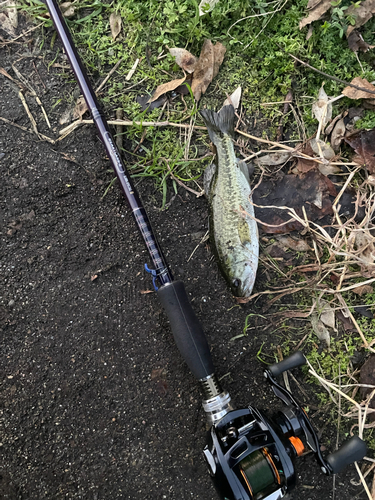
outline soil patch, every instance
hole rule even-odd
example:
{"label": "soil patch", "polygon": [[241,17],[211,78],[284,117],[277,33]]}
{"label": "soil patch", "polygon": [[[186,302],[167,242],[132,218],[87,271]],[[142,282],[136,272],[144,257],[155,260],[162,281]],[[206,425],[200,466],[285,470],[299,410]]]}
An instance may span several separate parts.
{"label": "soil patch", "polygon": [[[1,291],[0,440],[0,499],[212,499],[217,498],[201,454],[206,439],[206,425],[198,386],[182,361],[173,340],[166,317],[152,289],[151,277],[143,270],[148,257],[120,191],[116,184],[103,199],[103,193],[113,177],[104,149],[93,127],[82,127],[62,141],[53,145],[0,120],[1,212]],[[248,336],[233,342],[231,338],[242,332],[247,314],[261,311],[262,302],[236,307],[207,246],[200,245],[189,259],[208,223],[206,201],[180,188],[176,197],[172,191],[168,194],[169,210],[160,211],[161,195],[150,182],[140,182],[138,188],[175,277],[183,279],[195,310],[208,336],[217,370],[237,407],[252,405],[272,411],[276,403],[263,379],[262,366],[256,356],[263,343],[267,346],[281,342],[269,328],[252,329]],[[14,62],[40,96],[53,127],[49,129],[35,100],[30,96],[26,99],[42,133],[57,139],[58,121],[67,103],[54,106],[61,97],[76,91],[76,85],[62,78],[59,69],[48,65],[48,54],[34,51],[33,43],[7,45],[0,49],[1,66],[11,73]],[[332,498],[332,479],[323,476],[310,455],[298,460],[298,486],[289,498],[317,500]],[[14,84],[1,75],[0,116],[28,128],[32,128]],[[357,476],[353,466],[336,479],[336,499],[366,498],[350,481]],[[335,443],[335,430],[326,427],[326,416],[321,413],[314,419],[315,426],[323,431],[323,442],[327,445],[327,435]],[[265,278],[261,267],[256,287],[260,289]],[[297,397],[305,398],[295,387]],[[254,317],[251,327],[258,326]]]}

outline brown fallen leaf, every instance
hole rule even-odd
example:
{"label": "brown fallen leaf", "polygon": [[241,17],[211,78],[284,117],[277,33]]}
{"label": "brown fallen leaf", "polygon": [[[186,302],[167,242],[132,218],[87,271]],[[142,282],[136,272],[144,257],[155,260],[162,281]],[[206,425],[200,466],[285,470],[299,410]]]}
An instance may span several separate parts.
{"label": "brown fallen leaf", "polygon": [[191,87],[195,100],[199,101],[201,95],[205,93],[209,85],[218,72],[219,68],[223,61],[226,50],[226,48],[219,42],[214,46],[210,40],[206,39],[203,45],[202,50],[194,71]]}
{"label": "brown fallen leaf", "polygon": [[356,331],[356,328],[350,317],[346,316],[341,310],[336,311],[336,315],[337,319],[341,322],[344,328],[345,332],[354,331]]}
{"label": "brown fallen leaf", "polygon": [[321,310],[319,320],[326,326],[327,326],[336,332],[337,332],[336,326],[335,315],[335,311],[326,300],[322,299],[321,298],[318,302],[318,309],[320,312]]}
{"label": "brown fallen leaf", "polygon": [[[298,172],[303,173],[307,173],[308,171],[316,169],[318,165],[318,163],[314,161],[301,157],[297,157],[297,163],[296,168]],[[297,148],[297,150],[301,150],[301,154],[302,153],[312,157],[314,156],[314,153],[310,144],[310,140],[303,146],[302,150],[300,145]]]}
{"label": "brown fallen leaf", "polygon": [[365,42],[362,36],[357,30],[353,30],[349,35],[347,40],[349,48],[354,52],[356,52],[359,50],[363,52],[367,52],[370,49],[375,47]]}
{"label": "brown fallen leaf", "polygon": [[314,332],[317,336],[319,340],[323,343],[329,348],[330,346],[330,336],[329,332],[322,321],[319,318],[317,314],[313,314],[311,317],[311,324]]}
{"label": "brown fallen leaf", "polygon": [[341,143],[343,140],[345,135],[346,129],[345,123],[343,118],[339,120],[338,120],[335,127],[334,128],[331,135],[331,145],[334,151],[336,152],[339,150]]}
{"label": "brown fallen leaf", "polygon": [[15,34],[15,30],[9,18],[4,12],[0,12],[0,28],[2,29],[11,36],[13,37]]}
{"label": "brown fallen leaf", "polygon": [[183,78],[173,80],[164,84],[159,85],[156,89],[153,95],[153,96],[147,101],[152,103],[153,102],[157,100],[160,96],[170,91],[172,91],[176,89],[176,88],[184,83],[186,79],[185,75]]}
{"label": "brown fallen leaf", "polygon": [[354,149],[357,154],[354,160],[361,165],[365,167],[370,174],[375,174],[375,128],[368,131],[362,130],[345,138],[345,141]]}
{"label": "brown fallen leaf", "polygon": [[275,153],[267,154],[261,157],[254,159],[254,163],[258,165],[269,166],[277,166],[285,163],[289,160],[290,156],[291,156],[289,152],[277,152],[279,153]]}
{"label": "brown fallen leaf", "polygon": [[[365,91],[361,90],[348,86],[342,91],[345,96],[355,100],[360,99],[374,99],[375,95],[374,93],[368,93]],[[351,84],[367,89],[375,93],[375,86],[370,83],[365,79],[359,78],[361,77],[357,77],[352,80]]]}
{"label": "brown fallen leaf", "polygon": [[[375,355],[371,354],[360,370],[360,381],[359,379],[361,385],[366,385],[375,386]],[[360,387],[360,393],[363,398],[367,398],[371,393],[374,389],[371,387]],[[367,413],[367,417],[370,422],[375,421],[375,412]],[[369,407],[375,409],[375,398],[373,397],[370,402]]]}
{"label": "brown fallen leaf", "polygon": [[198,60],[197,58],[185,49],[181,48],[170,48],[169,51],[174,58],[175,56],[176,64],[189,74],[193,73],[197,64]]}
{"label": "brown fallen leaf", "polygon": [[115,40],[118,35],[120,34],[122,25],[122,20],[120,14],[116,13],[117,12],[112,12],[109,19],[110,27],[113,40]]}
{"label": "brown fallen leaf", "polygon": [[292,236],[283,235],[283,236],[276,237],[280,244],[289,249],[294,250],[298,252],[305,251],[312,251],[312,249],[307,243],[307,242],[301,239],[297,239],[290,237]]}
{"label": "brown fallen leaf", "polygon": [[339,120],[345,116],[346,116],[347,112],[343,112],[345,113],[341,113],[334,118],[332,120],[326,128],[325,131],[325,135],[329,135],[331,133],[337,122]]}
{"label": "brown fallen leaf", "polygon": [[368,293],[373,293],[373,288],[369,285],[363,285],[353,289],[353,292],[361,296]]}
{"label": "brown fallen leaf", "polygon": [[353,30],[360,27],[365,24],[369,20],[370,20],[375,13],[375,0],[363,0],[358,6],[357,4],[358,2],[353,5],[353,4],[346,10],[345,15],[348,16],[353,16],[355,19],[355,24],[348,27],[347,32],[347,36],[351,34]]}
{"label": "brown fallen leaf", "polygon": [[317,101],[314,102],[312,106],[312,111],[315,117],[318,121],[322,123],[322,131],[324,132],[325,127],[330,121],[332,117],[332,103],[329,103],[329,98],[326,93],[324,89],[323,84],[321,88],[320,88]]}
{"label": "brown fallen leaf", "polygon": [[88,111],[87,103],[86,102],[83,96],[80,96],[77,100],[76,104],[73,111],[73,116],[74,118],[82,120],[83,115]]}
{"label": "brown fallen leaf", "polygon": [[[302,224],[291,218],[287,210],[278,209],[277,207],[286,207],[293,208],[299,216],[303,218],[302,206],[304,206],[308,220],[313,221],[317,221],[328,215],[332,214],[332,206],[333,198],[337,196],[337,192],[335,187],[331,181],[317,170],[312,170],[304,174],[298,175],[287,175],[272,179],[264,179],[260,185],[253,192],[253,201],[255,205],[255,213],[259,226],[265,233],[272,234],[280,234],[303,228]],[[272,206],[272,208],[265,208],[268,206]]]}
{"label": "brown fallen leaf", "polygon": [[314,0],[311,4],[311,7],[309,7],[310,3],[309,1],[308,8],[310,11],[308,16],[300,21],[299,26],[300,30],[307,25],[312,23],[312,22],[320,19],[331,7],[331,0],[323,0],[319,2]]}
{"label": "brown fallen leaf", "polygon": [[310,140],[310,144],[313,151],[316,155],[320,157],[322,154],[325,159],[329,160],[333,158],[335,156],[335,152],[333,150],[330,146],[320,139],[317,140],[314,138]]}
{"label": "brown fallen leaf", "polygon": [[60,8],[64,17],[68,18],[73,17],[75,12],[75,8],[71,1],[67,1],[69,2],[62,2],[64,3],[60,4]]}

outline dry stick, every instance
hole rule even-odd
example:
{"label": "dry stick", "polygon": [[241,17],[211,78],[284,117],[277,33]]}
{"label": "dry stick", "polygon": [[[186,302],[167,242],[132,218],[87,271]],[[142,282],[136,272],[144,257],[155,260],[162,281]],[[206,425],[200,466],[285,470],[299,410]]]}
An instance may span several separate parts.
{"label": "dry stick", "polygon": [[174,175],[168,163],[166,162],[167,167],[170,173],[170,176],[181,186],[190,192],[196,195],[196,197],[201,197],[204,193],[203,189],[200,193],[187,186],[179,179]]}
{"label": "dry stick", "polygon": [[[234,130],[241,135],[254,140],[258,142],[275,145],[276,146],[292,152],[295,157],[302,157],[312,161],[316,161],[316,162],[324,165],[328,162],[323,162],[317,158],[312,157],[308,155],[298,151],[296,149],[286,145],[272,141],[263,139],[249,134],[242,131],[237,128]],[[354,166],[359,167],[358,163],[354,162],[342,163],[344,162],[330,162],[331,165],[339,165]]]}
{"label": "dry stick", "polygon": [[[143,122],[124,120],[109,120],[107,123],[110,125],[135,126],[133,125],[142,126],[150,126],[161,127],[168,126],[180,128],[184,128],[189,129],[190,125],[186,124],[182,124],[174,123],[168,121],[158,122]],[[62,136],[58,139],[61,140],[69,134],[76,128],[79,126],[87,124],[94,124],[93,120],[78,120],[72,123],[68,126],[61,130],[58,134]],[[194,125],[192,128],[200,130],[207,130],[206,127]]]}
{"label": "dry stick", "polygon": [[44,21],[42,22],[36,26],[19,35],[11,40],[3,42],[6,44],[10,44],[14,42],[20,38],[37,29],[44,24]]}
{"label": "dry stick", "polygon": [[20,98],[26,112],[28,116],[32,126],[34,133],[38,136],[39,136],[39,132],[38,131],[36,122],[32,114],[31,113],[27,103],[24,96],[20,90],[18,93],[19,98]]}
{"label": "dry stick", "polygon": [[356,468],[359,476],[361,480],[363,486],[368,496],[369,500],[373,500],[373,498],[370,492],[366,482],[359,467],[357,462],[354,462]]}
{"label": "dry stick", "polygon": [[322,71],[315,68],[309,64],[301,60],[293,55],[289,53],[288,54],[289,56],[300,63],[301,64],[324,76],[333,80],[361,91],[375,95],[375,91],[370,90],[366,88],[358,86],[344,80],[342,80],[332,75],[322,72]]}
{"label": "dry stick", "polygon": [[[24,131],[32,134],[35,135],[35,133],[34,131],[22,126],[15,123],[3,117],[0,117],[0,121],[1,120],[8,124],[20,129]],[[56,141],[40,133],[39,134],[39,138],[42,140],[44,140],[51,143],[51,144],[55,144],[57,142]]]}
{"label": "dry stick", "polygon": [[97,88],[95,92],[97,93],[103,88],[105,84],[115,71],[118,67],[122,61],[122,59],[121,58],[109,72],[102,82]]}
{"label": "dry stick", "polygon": [[188,263],[192,257],[198,248],[199,248],[200,244],[206,241],[207,241],[208,237],[209,231],[206,231],[205,235],[202,238],[198,244],[194,249],[193,251],[187,260]]}
{"label": "dry stick", "polygon": [[[361,329],[350,310],[347,306],[345,301],[341,294],[342,293],[338,293],[338,298],[341,303],[346,306],[346,311],[349,315],[349,316],[353,323],[363,342],[365,347],[366,348],[370,351],[374,353],[375,353],[375,350],[370,346]],[[340,291],[343,293],[344,289]]]}
{"label": "dry stick", "polygon": [[[40,100],[35,91],[28,81],[27,80],[20,72],[13,63],[12,68],[15,73],[20,80],[21,82],[27,89],[37,102],[37,103],[41,108],[44,117],[47,124],[50,129],[52,127],[51,126],[46,112]],[[17,81],[13,79],[12,80],[16,83],[18,82]]]}

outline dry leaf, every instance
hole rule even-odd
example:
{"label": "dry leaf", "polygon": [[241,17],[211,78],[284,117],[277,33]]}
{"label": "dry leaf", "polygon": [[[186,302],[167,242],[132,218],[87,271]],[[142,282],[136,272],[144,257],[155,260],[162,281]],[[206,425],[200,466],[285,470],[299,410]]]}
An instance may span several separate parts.
{"label": "dry leaf", "polygon": [[80,96],[77,101],[73,112],[73,117],[82,120],[83,115],[88,111],[87,103],[86,102],[83,96]]}
{"label": "dry leaf", "polygon": [[340,167],[336,165],[332,165],[328,164],[327,165],[321,164],[319,163],[317,167],[318,167],[318,169],[323,175],[327,176],[332,175],[337,175],[335,174],[341,173],[341,171]]}
{"label": "dry leaf", "polygon": [[375,251],[374,238],[370,232],[360,231],[355,233],[355,244],[357,251],[357,255],[361,260],[361,268],[363,269],[370,268],[374,269],[375,261]]}
{"label": "dry leaf", "polygon": [[333,119],[332,120],[326,128],[325,130],[325,134],[328,135],[331,133],[338,120],[339,120],[345,116],[346,116],[347,112],[343,113],[345,114],[341,113],[338,115]]}
{"label": "dry leaf", "polygon": [[185,71],[190,74],[194,72],[196,65],[198,61],[196,57],[186,50],[182,48],[172,48],[168,50],[174,58],[175,56],[176,64]]}
{"label": "dry leaf", "polygon": [[73,16],[75,12],[75,8],[72,2],[65,2],[59,5],[64,17],[68,18]]}
{"label": "dry leaf", "polygon": [[117,39],[116,38],[119,34],[121,32],[122,22],[120,14],[116,13],[117,12],[112,12],[109,19],[110,27],[113,40]]}
{"label": "dry leaf", "polygon": [[323,84],[321,88],[320,88],[317,101],[314,102],[312,106],[312,111],[317,120],[322,124],[322,131],[324,132],[325,127],[332,118],[332,104],[328,104],[329,99],[324,89]]}
{"label": "dry leaf", "polygon": [[360,296],[365,295],[363,294],[373,293],[373,288],[369,285],[363,285],[353,289],[352,291]]}
{"label": "dry leaf", "polygon": [[[8,18],[10,26],[15,30],[18,26],[18,12],[17,7],[18,3],[17,0],[7,0],[4,2],[0,2],[0,5],[1,9],[5,11],[6,15]],[[0,27],[1,25],[2,24],[0,20]]]}
{"label": "dry leaf", "polygon": [[307,251],[312,251],[312,249],[307,243],[307,242],[301,239],[295,239],[290,236],[281,236],[276,239],[283,245],[283,246],[289,249],[294,250],[298,252]]}
{"label": "dry leaf", "polygon": [[307,25],[312,23],[314,21],[318,20],[330,9],[331,5],[331,0],[322,0],[321,2],[317,2],[314,0],[310,4],[314,6],[309,8],[310,2],[309,3],[308,8],[310,12],[308,16],[300,21],[299,26],[300,30]]}
{"label": "dry leaf", "polygon": [[[255,215],[259,221],[259,225],[263,232],[270,234],[279,234],[297,230],[303,229],[303,225],[297,221],[292,219],[287,210],[278,209],[274,207],[289,207],[295,210],[298,215],[303,218],[302,206],[304,206],[309,221],[316,221],[323,218],[324,216],[332,214],[332,202],[329,196],[336,197],[338,192],[335,187],[328,177],[322,175],[319,171],[314,169],[303,175],[286,175],[272,179],[264,179],[260,185],[253,192],[253,201],[255,205]],[[272,208],[263,208],[261,207],[272,206]]]}
{"label": "dry leaf", "polygon": [[290,158],[291,154],[288,152],[282,152],[278,153],[274,153],[268,154],[258,158],[254,159],[254,163],[258,165],[267,166],[275,166],[280,165],[286,162]]}
{"label": "dry leaf", "polygon": [[310,144],[312,149],[315,154],[319,156],[319,158],[322,154],[324,158],[328,160],[332,159],[335,155],[335,153],[331,147],[323,141],[319,139],[320,140],[316,140],[315,138],[310,140]]}
{"label": "dry leaf", "polygon": [[214,52],[214,64],[213,77],[214,79],[217,75],[220,67],[223,62],[225,56],[226,50],[225,46],[219,42],[218,42],[213,46]]}
{"label": "dry leaf", "polygon": [[356,52],[359,50],[363,52],[367,52],[369,49],[374,47],[365,42],[362,36],[357,30],[354,30],[349,34],[348,39],[348,45],[350,49],[354,52]]}
{"label": "dry leaf", "polygon": [[325,325],[332,329],[332,330],[337,331],[336,327],[335,326],[335,313],[334,309],[332,309],[329,303],[323,299],[320,299],[319,304],[318,302],[318,307],[321,311],[320,316],[320,321]]}
{"label": "dry leaf", "polygon": [[[318,164],[317,162],[301,157],[297,157],[296,173],[306,173],[317,168]],[[313,156],[314,154],[309,141],[303,147],[299,146],[296,147],[297,151],[302,151],[300,152],[309,156]]]}
{"label": "dry leaf", "polygon": [[342,323],[345,331],[356,331],[356,329],[350,317],[343,313],[346,312],[342,310],[338,310],[336,315],[338,320]]}
{"label": "dry leaf", "polygon": [[373,99],[375,98],[375,86],[370,83],[365,79],[359,78],[361,77],[357,77],[352,80],[351,84],[370,90],[374,93],[368,93],[365,91],[359,90],[353,87],[347,86],[342,92],[345,96],[355,100],[364,98],[365,99]]}
{"label": "dry leaf", "polygon": [[210,40],[205,40],[201,53],[194,72],[191,87],[195,100],[199,101],[201,95],[205,93],[209,85],[218,72],[219,68],[223,61],[226,50],[224,46],[219,42],[214,46]]}
{"label": "dry leaf", "polygon": [[173,80],[164,84],[159,85],[156,89],[155,92],[148,102],[152,102],[157,100],[160,96],[166,93],[175,89],[184,82],[185,82],[186,78],[185,75],[183,78],[179,79]]}
{"label": "dry leaf", "polygon": [[358,7],[356,4],[352,5],[346,10],[345,15],[348,16],[352,16],[355,18],[355,22],[354,26],[350,25],[347,30],[347,37],[351,34],[353,30],[365,24],[368,20],[372,18],[373,14],[375,14],[375,0],[363,0]]}
{"label": "dry leaf", "polygon": [[345,135],[346,129],[344,121],[344,119],[340,119],[336,124],[336,125],[333,130],[331,137],[331,144],[334,151],[338,151],[343,140]]}
{"label": "dry leaf", "polygon": [[362,130],[350,136],[345,138],[345,140],[355,151],[358,155],[355,160],[366,168],[370,174],[375,174],[375,129],[373,129],[368,131]]}
{"label": "dry leaf", "polygon": [[3,12],[0,12],[0,28],[2,29],[11,36],[13,37],[15,34],[14,18],[13,21],[10,15],[9,17],[9,13],[8,11],[12,9],[5,9],[7,10],[7,14]]}
{"label": "dry leaf", "polygon": [[228,105],[232,105],[236,111],[239,107],[240,101],[241,100],[242,90],[241,86],[239,86],[224,102],[222,107],[224,107]]}
{"label": "dry leaf", "polygon": [[323,323],[318,317],[316,314],[313,314],[311,318],[311,322],[314,333],[315,333],[320,341],[326,344],[327,347],[331,346],[330,345],[330,337],[329,332]]}

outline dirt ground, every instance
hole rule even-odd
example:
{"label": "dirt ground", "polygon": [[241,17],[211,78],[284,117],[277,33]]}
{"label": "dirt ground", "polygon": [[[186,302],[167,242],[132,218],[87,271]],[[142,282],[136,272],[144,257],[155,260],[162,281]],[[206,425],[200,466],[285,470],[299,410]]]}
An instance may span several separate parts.
{"label": "dirt ground", "polygon": [[[154,292],[149,275],[143,269],[149,259],[119,188],[115,185],[103,199],[103,194],[113,176],[103,147],[92,125],[81,128],[54,145],[5,122],[0,120],[1,213],[0,460],[0,499],[105,499],[217,499],[201,453],[207,435],[199,387],[180,358],[165,315]],[[149,181],[137,185],[155,230],[176,278],[183,279],[195,310],[206,331],[217,370],[238,409],[250,404],[272,412],[276,403],[262,375],[263,366],[257,358],[258,350],[281,342],[272,335],[272,324],[250,330],[249,336],[233,341],[229,340],[242,332],[247,314],[262,311],[262,300],[243,307],[236,306],[207,245],[200,245],[188,260],[203,234],[207,231],[207,202],[180,188],[177,196],[170,190],[168,210],[160,211],[161,195]],[[62,68],[47,65],[56,57],[58,43],[52,52],[47,43],[39,53],[36,32],[0,48],[0,66],[17,80],[11,64],[15,64],[42,100],[52,126],[50,131],[33,96],[25,96],[42,134],[58,139],[58,120],[66,107],[65,101],[54,107],[57,100],[77,90],[73,81],[61,77]],[[361,488],[351,483],[358,478],[353,466],[336,478],[333,498],[333,480],[322,475],[311,454],[298,460],[298,485],[289,498],[314,500],[366,498]],[[31,130],[31,123],[19,98],[17,85],[0,74],[0,116]],[[313,421],[328,448],[336,442],[336,429],[326,425],[324,413],[320,412]],[[295,374],[313,402],[312,387],[304,384],[302,374],[297,370]],[[261,291],[265,276],[261,266],[256,289]],[[303,401],[305,396],[295,387],[297,398]],[[54,63],[66,65],[60,54]]]}

